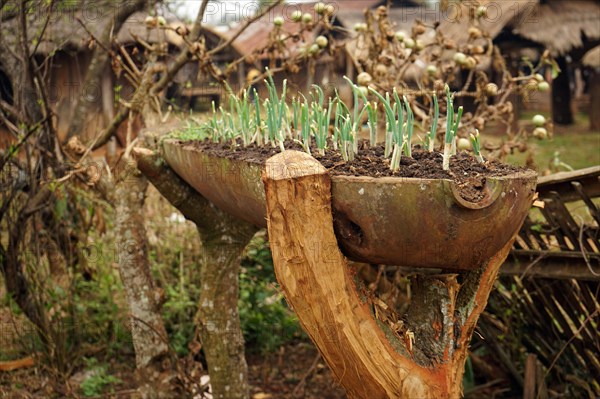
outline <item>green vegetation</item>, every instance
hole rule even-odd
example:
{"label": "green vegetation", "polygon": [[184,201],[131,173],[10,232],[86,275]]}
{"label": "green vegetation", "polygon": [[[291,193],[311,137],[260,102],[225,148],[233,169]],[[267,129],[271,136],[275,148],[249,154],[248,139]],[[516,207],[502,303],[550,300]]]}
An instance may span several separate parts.
{"label": "green vegetation", "polygon": [[475,135],[471,134],[470,138],[472,147],[476,157],[479,162],[484,162],[484,160],[481,154],[480,149],[481,145],[480,144],[480,134],[478,130],[476,130],[476,134]]}
{"label": "green vegetation", "polygon": [[119,378],[118,378],[108,373],[108,366],[100,364],[96,358],[85,359],[86,365],[86,369],[88,370],[89,374],[83,381],[80,386],[82,392],[85,397],[91,397],[98,396],[108,391],[110,393],[114,392],[113,386],[122,382]]}
{"label": "green vegetation", "polygon": [[434,148],[435,138],[436,136],[439,117],[439,105],[437,95],[434,91],[433,96],[434,110],[434,114],[432,119],[432,123],[429,135],[428,134],[427,139],[426,146],[431,153]]}
{"label": "green vegetation", "polygon": [[[293,98],[290,107],[286,104],[287,80],[283,81],[281,96],[270,73],[264,82],[268,92],[268,98],[260,100],[255,89],[253,101],[244,90],[241,96],[235,96],[229,88],[229,111],[219,107],[218,113],[214,104],[211,117],[206,121],[190,128],[179,135],[179,139],[194,140],[211,138],[213,142],[235,142],[239,139],[244,147],[254,143],[259,146],[270,144],[284,151],[286,141],[298,142],[306,152],[310,154],[313,140],[319,154],[324,155],[327,150],[339,151],[345,162],[352,162],[358,152],[358,135],[362,129],[366,112],[371,146],[376,145],[377,131],[378,103],[369,101],[366,94],[371,93],[382,106],[386,121],[385,147],[384,156],[390,159],[390,170],[398,171],[402,154],[412,157],[412,141],[415,119],[411,104],[406,96],[399,97],[395,87],[391,96],[388,91],[383,95],[372,87],[359,86],[344,76],[353,91],[353,105],[350,109],[335,91],[335,98],[325,99],[325,92],[315,84],[308,98],[301,94],[301,98]],[[443,168],[448,171],[450,157],[456,154],[457,134],[463,111],[462,106],[455,112],[453,104],[453,95],[446,84],[447,110]],[[439,107],[437,95],[433,93],[432,111],[434,116],[425,141],[428,148],[433,151],[439,116]],[[359,76],[358,81],[365,80]]]}
{"label": "green vegetation", "polygon": [[[600,165],[600,132],[574,133],[565,132],[567,133],[556,133],[550,138],[546,140],[538,140],[532,139],[530,143],[530,147],[534,153],[532,158],[537,169],[541,172],[547,170],[553,173],[568,170],[564,165],[557,164],[557,159],[564,164],[568,165],[574,169],[580,169],[596,165]],[[526,154],[520,153],[515,153],[508,156],[507,162],[512,164],[523,165],[527,163]]]}
{"label": "green vegetation", "polygon": [[247,248],[247,254],[242,263],[242,272],[240,276],[240,290],[239,309],[242,327],[247,348],[251,352],[267,353],[272,352],[291,340],[297,339],[303,336],[297,319],[288,307],[277,287],[269,245],[264,236],[259,234],[251,242]]}
{"label": "green vegetation", "polygon": [[[45,302],[52,317],[52,339],[56,353],[43,353],[43,347],[32,325],[17,326],[16,343],[0,347],[0,360],[10,360],[38,353],[51,368],[66,370],[59,378],[67,377],[82,370],[89,375],[80,385],[81,396],[96,396],[108,393],[119,381],[114,375],[111,359],[134,367],[134,352],[128,324],[128,310],[124,291],[115,262],[115,243],[109,229],[104,234],[95,230],[90,232],[84,253],[87,273],[91,273],[92,278],[86,277],[83,268],[73,271],[71,285],[66,287],[51,283],[46,287]],[[163,316],[170,346],[175,354],[181,357],[189,355],[197,337],[195,321],[201,284],[198,271],[202,248],[194,224],[179,220],[171,207],[151,189],[145,211],[152,216],[147,219],[146,227],[150,238],[149,255],[153,277],[157,284],[164,292]],[[242,263],[240,278],[240,317],[248,352],[264,354],[277,350],[280,346],[299,339],[306,339],[293,312],[287,307],[276,284],[269,246],[264,235],[258,234],[248,247]],[[9,306],[18,324],[23,317],[18,307],[4,294],[0,299],[0,306]],[[105,207],[103,217],[108,226],[112,224],[114,213]],[[39,268],[48,268],[47,263]],[[94,211],[90,205],[88,212]]]}
{"label": "green vegetation", "polygon": [[453,101],[453,97],[450,92],[449,88],[446,84],[445,88],[447,99],[447,106],[446,129],[444,145],[443,166],[444,171],[449,169],[449,162],[450,156],[456,154],[456,135],[463,112],[463,106],[459,107],[457,115],[454,114]]}

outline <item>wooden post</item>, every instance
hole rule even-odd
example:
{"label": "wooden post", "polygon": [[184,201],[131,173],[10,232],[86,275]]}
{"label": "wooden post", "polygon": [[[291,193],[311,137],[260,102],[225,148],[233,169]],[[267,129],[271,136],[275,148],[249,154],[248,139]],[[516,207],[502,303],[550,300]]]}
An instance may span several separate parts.
{"label": "wooden post", "polygon": [[535,399],[536,388],[537,366],[537,358],[535,354],[528,354],[526,360],[524,378],[523,399]]}
{"label": "wooden post", "polygon": [[553,119],[556,124],[569,125],[574,122],[572,109],[569,70],[569,65],[567,62],[565,56],[557,58],[557,62],[562,72],[552,81],[552,109]]}
{"label": "wooden post", "polygon": [[600,109],[600,67],[598,67],[593,70],[590,80],[590,106],[589,110],[590,126],[591,131],[600,131],[600,112],[597,111]]}
{"label": "wooden post", "polygon": [[462,396],[462,379],[469,342],[477,320],[484,308],[498,271],[512,244],[512,240],[486,264],[474,271],[463,273],[460,280],[457,274],[421,275],[415,279],[413,298],[403,327],[397,334],[374,318],[372,305],[364,291],[357,289],[351,269],[338,247],[334,232],[331,204],[331,182],[328,173],[320,163],[306,153],[294,151],[285,151],[268,159],[263,175],[266,196],[268,230],[276,274],[287,301],[296,313],[302,326],[314,342],[339,382],[346,390],[350,398],[458,398]]}
{"label": "wooden post", "polygon": [[136,148],[133,152],[138,168],[161,193],[174,206],[188,219],[196,224],[204,250],[199,269],[201,276],[202,288],[200,294],[197,321],[209,371],[212,395],[216,399],[243,399],[249,397],[248,373],[247,365],[244,355],[244,345],[237,305],[239,294],[238,276],[243,250],[256,231],[256,227],[250,225],[223,212],[199,194],[176,174],[158,154],[148,149]]}

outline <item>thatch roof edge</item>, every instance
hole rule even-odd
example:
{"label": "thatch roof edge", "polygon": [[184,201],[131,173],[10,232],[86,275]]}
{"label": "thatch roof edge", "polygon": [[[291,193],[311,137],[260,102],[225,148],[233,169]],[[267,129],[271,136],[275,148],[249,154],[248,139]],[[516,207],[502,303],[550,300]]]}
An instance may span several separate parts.
{"label": "thatch roof edge", "polygon": [[587,52],[582,59],[582,61],[583,65],[588,66],[594,68],[600,68],[600,45],[592,49]]}
{"label": "thatch roof edge", "polygon": [[584,38],[590,41],[600,41],[600,2],[587,0],[555,0],[544,4],[538,4],[520,18],[516,18],[511,25],[513,33],[540,44],[551,51],[555,55],[565,55],[574,49],[584,47]]}

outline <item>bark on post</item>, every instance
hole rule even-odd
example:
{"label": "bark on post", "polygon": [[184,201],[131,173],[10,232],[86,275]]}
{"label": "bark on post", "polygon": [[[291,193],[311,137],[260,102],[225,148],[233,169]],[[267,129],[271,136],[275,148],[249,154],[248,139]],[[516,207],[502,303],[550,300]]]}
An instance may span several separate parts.
{"label": "bark on post", "polygon": [[463,274],[459,280],[456,274],[418,276],[414,285],[415,293],[400,340],[389,328],[373,318],[373,310],[365,295],[356,288],[352,271],[338,248],[333,228],[331,205],[331,181],[325,169],[315,160],[304,152],[286,151],[268,159],[263,175],[267,202],[268,230],[276,274],[288,302],[296,313],[303,327],[315,343],[340,383],[351,398],[458,398],[462,396],[462,379],[469,341],[477,320],[484,308],[498,271],[512,244],[512,240],[497,254],[479,269]]}
{"label": "bark on post", "polygon": [[208,365],[214,399],[241,399],[249,397],[249,387],[247,377],[247,366],[244,354],[244,341],[241,329],[238,309],[239,287],[238,278],[242,252],[256,231],[254,227],[236,220],[231,223],[223,222],[217,224],[211,229],[198,228],[203,246],[203,253],[200,270],[202,287],[199,300],[198,323],[201,338]]}
{"label": "bark on post", "polygon": [[242,251],[256,231],[255,227],[238,220],[221,211],[199,194],[176,174],[158,154],[146,149],[134,149],[133,154],[137,160],[138,167],[163,196],[187,218],[196,224],[203,246],[204,253],[200,263],[201,282],[202,286],[199,302],[198,321],[203,347],[208,365],[213,397],[217,399],[238,399],[249,398],[248,372],[244,352],[244,345],[237,305],[239,294],[238,277]]}
{"label": "bark on post", "polygon": [[162,293],[155,285],[151,273],[148,258],[148,244],[144,222],[143,207],[148,182],[135,167],[135,162],[125,159],[126,164],[115,185],[114,202],[116,218],[115,225],[116,253],[121,277],[125,290],[130,313],[132,339],[135,350],[139,389],[143,397],[153,398],[158,397],[170,397],[173,393],[170,380],[173,374],[168,364],[163,364],[168,358],[169,353],[168,340],[161,313]]}

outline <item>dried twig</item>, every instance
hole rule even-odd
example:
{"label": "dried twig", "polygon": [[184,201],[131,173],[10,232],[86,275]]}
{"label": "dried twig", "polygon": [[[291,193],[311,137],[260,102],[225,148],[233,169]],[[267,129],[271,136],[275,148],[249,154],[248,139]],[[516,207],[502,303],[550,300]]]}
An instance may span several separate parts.
{"label": "dried twig", "polygon": [[[570,344],[580,333],[584,328],[594,317],[600,313],[600,308],[598,308],[583,321],[581,325],[563,346],[556,355],[547,369],[543,379],[547,377],[554,366],[562,354],[565,350]],[[540,390],[537,395],[537,399],[540,399],[540,395],[542,391]]]}
{"label": "dried twig", "polygon": [[315,357],[311,365],[307,371],[303,376],[296,386],[292,392],[292,397],[299,397],[300,392],[303,388],[307,381],[312,375],[315,371],[321,358],[321,354],[319,352]]}

